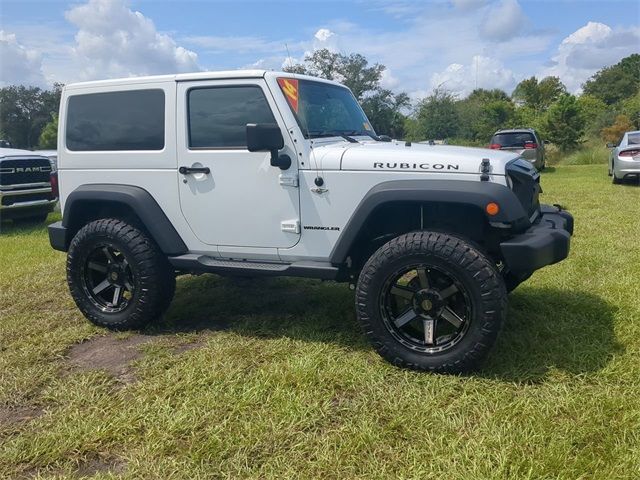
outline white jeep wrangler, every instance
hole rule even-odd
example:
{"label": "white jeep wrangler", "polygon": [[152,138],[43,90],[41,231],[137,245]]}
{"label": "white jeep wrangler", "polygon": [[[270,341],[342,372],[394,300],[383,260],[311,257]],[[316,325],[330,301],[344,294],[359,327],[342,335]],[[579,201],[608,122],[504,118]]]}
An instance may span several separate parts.
{"label": "white jeep wrangler", "polygon": [[506,312],[507,292],[542,267],[567,257],[574,218],[560,208],[539,205],[539,174],[515,153],[447,146],[420,145],[378,138],[350,90],[337,83],[305,76],[265,71],[233,71],[173,75],[72,84],[63,89],[59,120],[59,175],[63,220],[48,227],[52,248],[68,252],[67,276],[71,294],[82,313],[95,324],[115,329],[140,327],[163,314],[174,295],[176,273],[210,273],[245,276],[298,276],[346,282],[356,286],[355,307],[361,325],[377,351],[394,364],[424,370],[457,373],[477,366],[494,342]]}

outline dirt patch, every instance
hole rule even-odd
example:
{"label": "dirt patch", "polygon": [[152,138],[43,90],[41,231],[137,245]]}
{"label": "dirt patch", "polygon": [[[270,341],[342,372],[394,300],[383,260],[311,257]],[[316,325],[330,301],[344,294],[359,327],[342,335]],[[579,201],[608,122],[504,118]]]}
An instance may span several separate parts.
{"label": "dirt patch", "polygon": [[5,426],[9,426],[28,421],[38,417],[43,414],[43,409],[39,407],[12,407],[0,406],[0,425]]}
{"label": "dirt patch", "polygon": [[140,358],[143,354],[138,347],[150,341],[155,337],[144,335],[136,335],[122,339],[112,335],[93,338],[73,346],[69,353],[69,364],[76,370],[86,371],[93,370],[105,370],[122,382],[129,383],[135,381],[135,376],[130,367],[130,363]]}
{"label": "dirt patch", "polygon": [[198,333],[197,337],[193,338],[189,341],[181,341],[175,344],[172,348],[172,353],[175,355],[179,355],[189,351],[203,347],[207,341],[211,333],[210,329]]}
{"label": "dirt patch", "polygon": [[125,463],[120,460],[112,458],[104,458],[95,456],[87,459],[79,463],[75,473],[79,477],[83,478],[86,477],[91,477],[100,473],[107,474],[105,473],[118,474],[123,472],[125,468]]}

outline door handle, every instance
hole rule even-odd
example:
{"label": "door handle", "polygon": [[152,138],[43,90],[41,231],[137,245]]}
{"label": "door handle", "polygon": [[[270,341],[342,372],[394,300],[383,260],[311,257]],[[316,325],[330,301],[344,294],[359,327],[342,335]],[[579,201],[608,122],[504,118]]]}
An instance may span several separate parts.
{"label": "door handle", "polygon": [[190,167],[182,166],[178,169],[179,173],[184,175],[197,173],[210,174],[210,168],[208,167]]}

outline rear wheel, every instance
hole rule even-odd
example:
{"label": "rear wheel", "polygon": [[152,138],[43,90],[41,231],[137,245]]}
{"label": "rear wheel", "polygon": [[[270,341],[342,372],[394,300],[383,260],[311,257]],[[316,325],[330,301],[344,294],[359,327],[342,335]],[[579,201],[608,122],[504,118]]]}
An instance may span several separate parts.
{"label": "rear wheel", "polygon": [[615,164],[612,163],[611,173],[612,179],[612,183],[615,184],[620,184],[622,183],[622,179],[621,179],[616,176],[615,169]]}
{"label": "rear wheel", "polygon": [[359,277],[356,295],[356,309],[361,325],[378,353],[393,364],[414,369],[450,373],[462,372],[478,367],[497,337],[506,309],[506,291],[501,277],[494,264],[472,245],[460,238],[443,233],[429,232],[414,232],[397,237],[384,245],[367,261]]}
{"label": "rear wheel", "polygon": [[161,315],[168,307],[175,289],[175,276],[167,260],[152,240],[142,231],[120,220],[114,219],[100,219],[86,225],[74,236],[69,249],[67,263],[67,278],[72,297],[83,314],[94,324],[112,329],[124,329],[139,328]]}

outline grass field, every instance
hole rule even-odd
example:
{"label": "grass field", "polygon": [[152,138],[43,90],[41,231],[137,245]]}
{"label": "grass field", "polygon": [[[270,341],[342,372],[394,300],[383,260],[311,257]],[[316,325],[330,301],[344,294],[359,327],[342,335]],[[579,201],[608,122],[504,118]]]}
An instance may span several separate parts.
{"label": "grass field", "polygon": [[164,322],[141,333],[113,335],[91,326],[80,316],[66,290],[63,254],[50,250],[44,227],[19,229],[4,223],[0,243],[0,478],[294,478],[450,478],[640,478],[640,186],[612,186],[604,165],[550,167],[543,175],[544,202],[564,204],[577,218],[570,259],[540,271],[510,296],[510,316],[485,368],[468,376],[439,376],[399,370],[383,362],[361,338],[354,316],[353,295],[344,285],[293,279],[238,281],[208,275],[180,278],[175,300]]}

